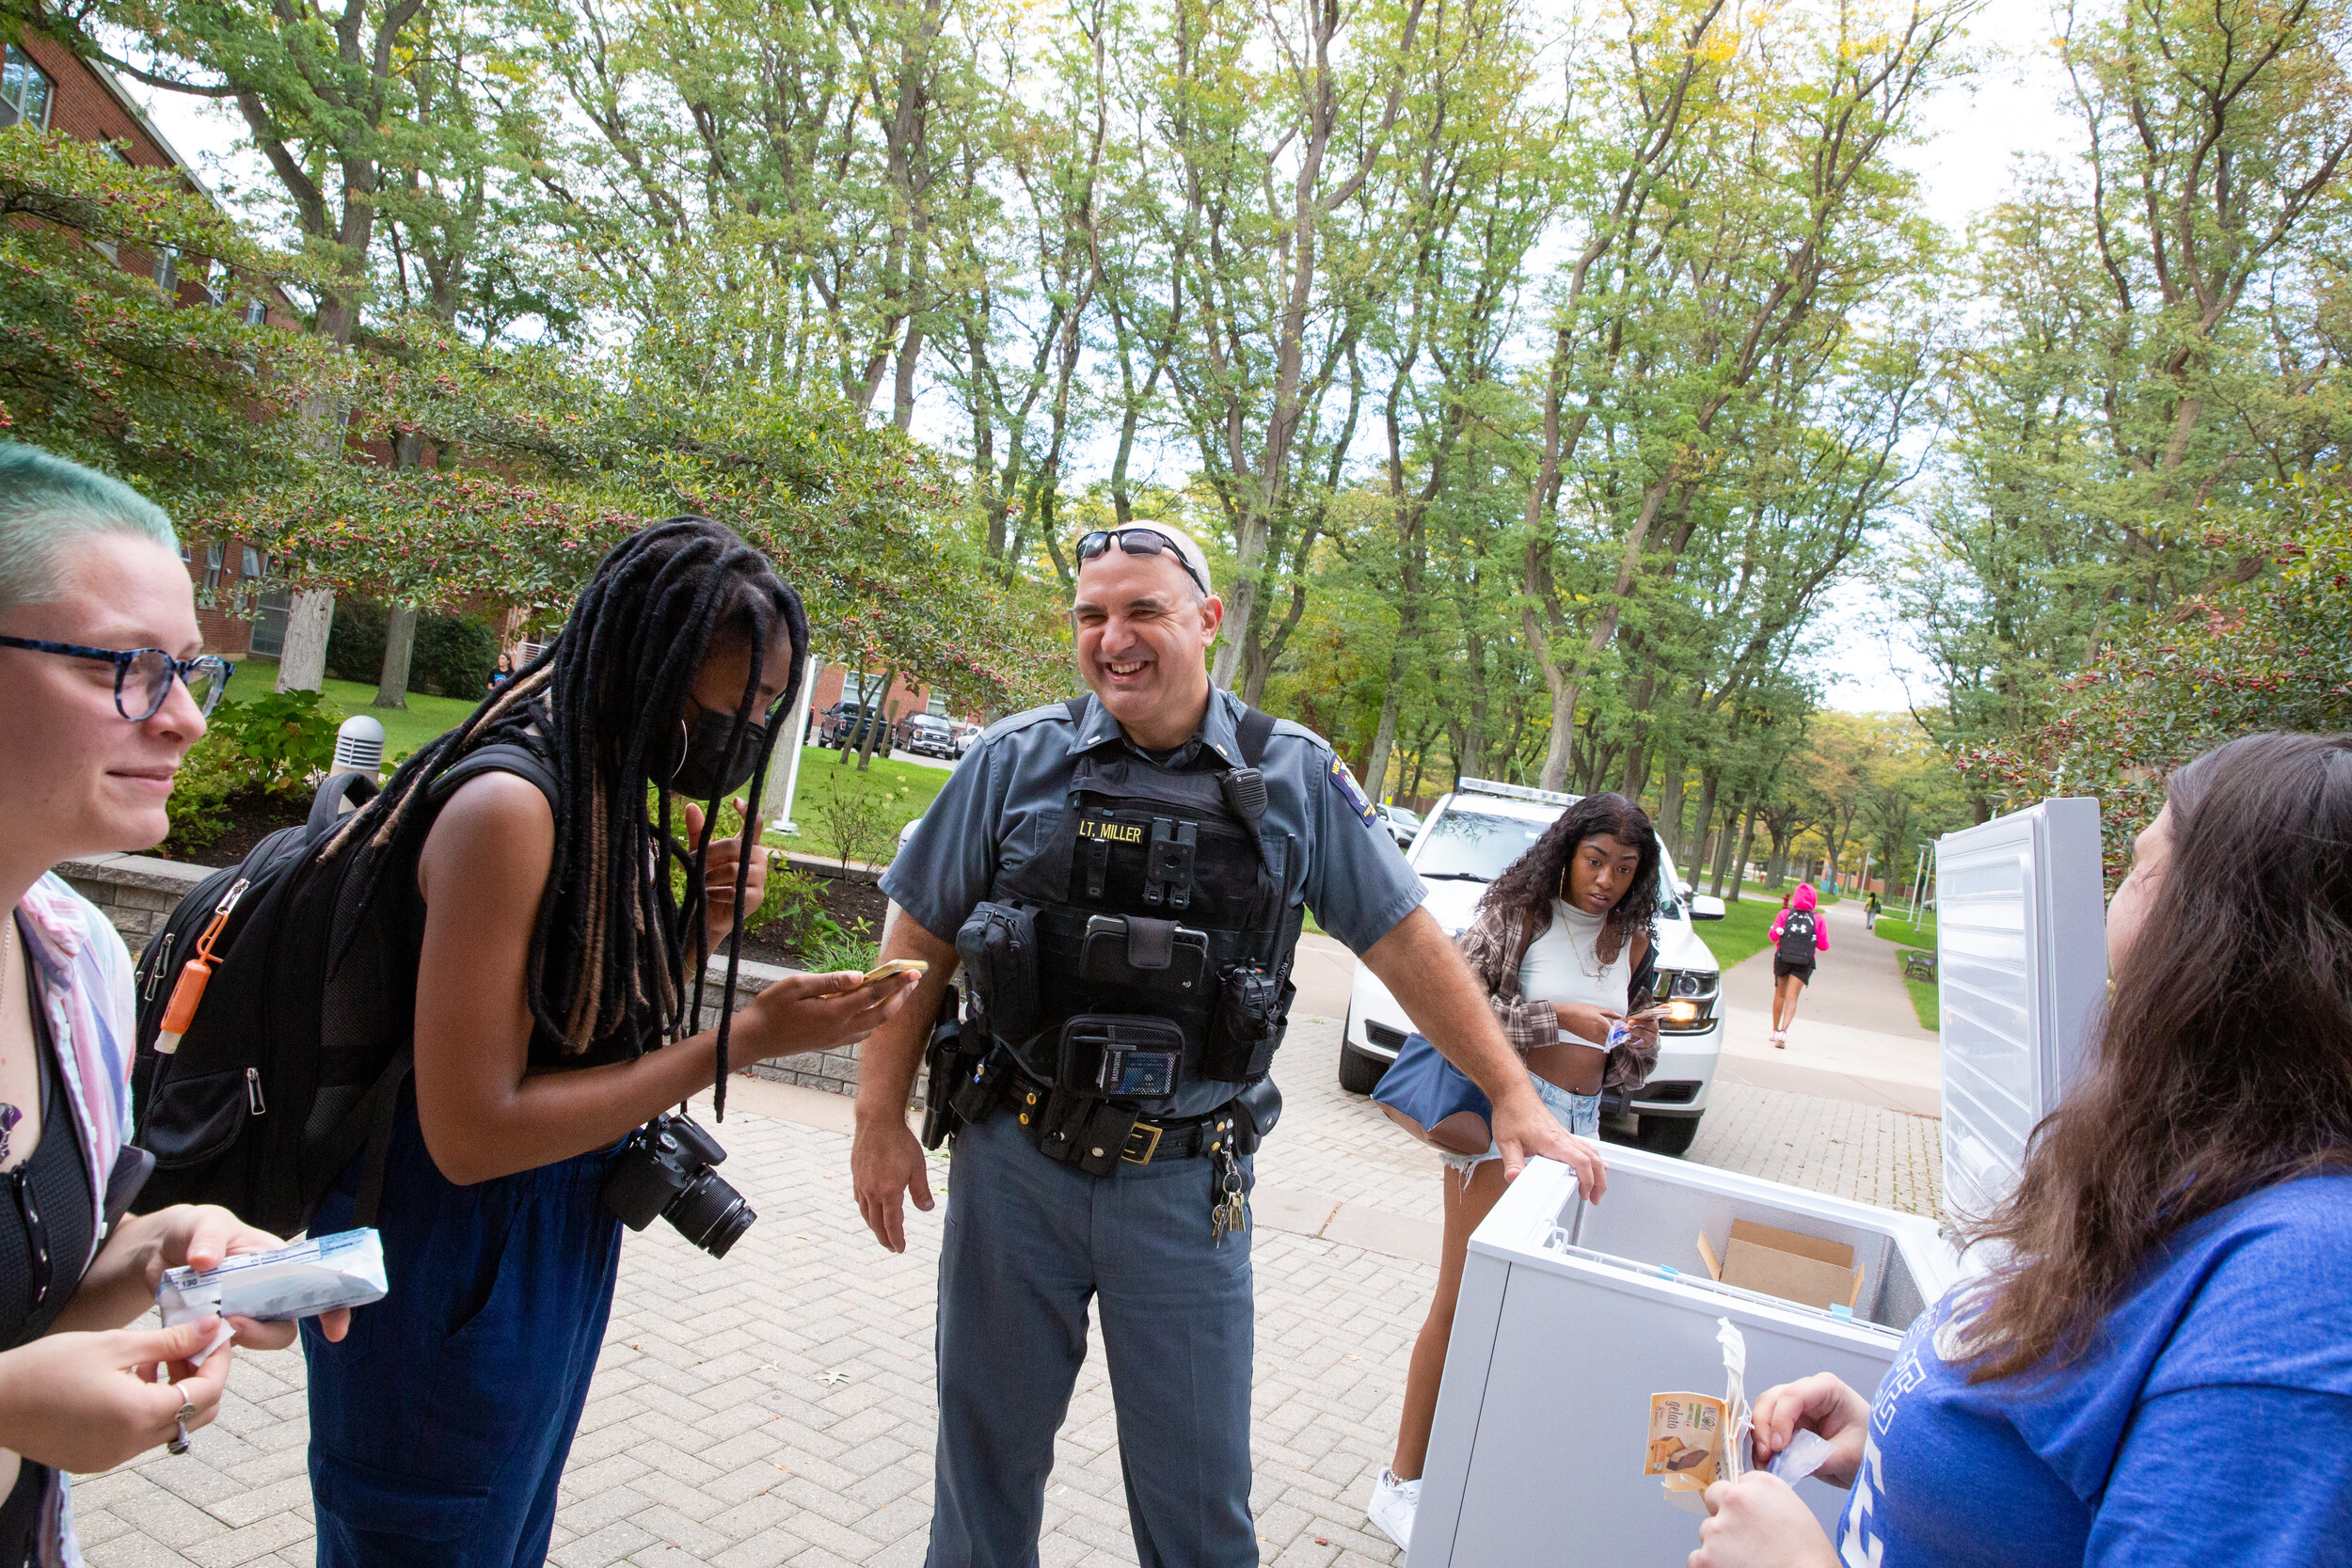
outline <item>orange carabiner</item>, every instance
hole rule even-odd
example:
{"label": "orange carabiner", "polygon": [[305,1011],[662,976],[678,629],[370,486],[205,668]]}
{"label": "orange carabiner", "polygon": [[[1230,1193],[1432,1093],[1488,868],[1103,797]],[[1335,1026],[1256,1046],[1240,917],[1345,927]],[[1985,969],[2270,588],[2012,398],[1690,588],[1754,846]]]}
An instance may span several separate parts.
{"label": "orange carabiner", "polygon": [[155,1040],[155,1050],[162,1054],[175,1054],[193,1020],[211,975],[216,957],[213,948],[239,897],[249,884],[240,879],[227,892],[197,942],[194,956],[184,964],[170,997]]}

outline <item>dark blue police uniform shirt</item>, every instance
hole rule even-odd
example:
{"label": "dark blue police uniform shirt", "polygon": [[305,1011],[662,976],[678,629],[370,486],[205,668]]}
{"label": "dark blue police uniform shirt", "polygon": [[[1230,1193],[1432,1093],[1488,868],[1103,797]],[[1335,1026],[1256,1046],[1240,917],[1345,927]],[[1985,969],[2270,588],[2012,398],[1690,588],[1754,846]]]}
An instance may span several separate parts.
{"label": "dark blue police uniform shirt", "polygon": [[[1080,724],[1058,704],[1009,717],[990,727],[965,756],[882,879],[884,895],[932,935],[949,942],[1001,872],[1010,873],[1049,846],[1060,820],[1076,758],[1099,747],[1120,746],[1145,757],[1099,702],[1089,697]],[[1289,866],[1289,904],[1306,904],[1323,928],[1360,955],[1421,905],[1425,890],[1327,741],[1299,724],[1278,720],[1261,766],[1270,799],[1261,830],[1271,839],[1287,832],[1298,840]],[[1193,739],[1161,763],[1182,769],[1205,747],[1240,767],[1236,727],[1244,707],[1233,692],[1217,689]],[[1203,1082],[1185,1085],[1155,1113],[1176,1117],[1201,1114],[1226,1102],[1239,1085]]]}

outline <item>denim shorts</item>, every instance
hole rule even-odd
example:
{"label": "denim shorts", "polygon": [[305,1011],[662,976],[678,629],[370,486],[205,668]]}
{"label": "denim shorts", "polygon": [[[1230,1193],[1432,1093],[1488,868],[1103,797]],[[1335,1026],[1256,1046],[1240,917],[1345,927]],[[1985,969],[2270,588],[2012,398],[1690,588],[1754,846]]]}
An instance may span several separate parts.
{"label": "denim shorts", "polygon": [[[1573,1134],[1597,1140],[1600,1095],[1577,1095],[1552,1084],[1531,1071],[1529,1076],[1540,1098],[1561,1126]],[[1458,1155],[1439,1150],[1441,1159],[1448,1169],[1466,1178],[1482,1163],[1501,1158],[1501,1149],[1490,1138],[1489,1149],[1481,1155]]]}

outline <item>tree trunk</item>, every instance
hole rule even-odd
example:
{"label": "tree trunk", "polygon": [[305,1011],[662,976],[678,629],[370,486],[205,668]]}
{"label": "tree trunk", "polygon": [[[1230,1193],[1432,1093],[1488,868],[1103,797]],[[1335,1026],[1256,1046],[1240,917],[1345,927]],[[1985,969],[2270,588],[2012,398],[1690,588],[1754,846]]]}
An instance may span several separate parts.
{"label": "tree trunk", "polygon": [[285,636],[276,686],[278,691],[323,689],[326,645],[334,613],[335,594],[328,589],[308,589],[294,594],[288,611]]}
{"label": "tree trunk", "polygon": [[1702,786],[1699,808],[1696,814],[1697,847],[1692,861],[1703,876],[1709,862],[1715,828],[1714,814],[1720,773],[1715,768],[1702,769]]}
{"label": "tree trunk", "polygon": [[405,709],[419,610],[412,606],[395,604],[389,607],[386,636],[386,645],[379,679],[379,686],[373,705],[389,708]]}
{"label": "tree trunk", "polygon": [[860,772],[868,771],[873,754],[879,747],[886,760],[891,751],[887,737],[895,726],[898,710],[898,703],[886,701],[889,693],[894,689],[898,674],[898,667],[891,667],[886,673],[881,687],[881,692],[885,701],[882,716],[883,723],[878,726],[868,722],[866,735],[859,750],[858,768]]}
{"label": "tree trunk", "polygon": [[1747,810],[1731,870],[1728,901],[1738,903],[1752,847],[1755,825],[1757,814],[1757,806],[1752,802]]}
{"label": "tree trunk", "polygon": [[1730,829],[1741,814],[1738,801],[1732,801],[1724,810],[1724,823],[1715,831],[1715,875],[1710,876],[1710,890],[1719,899],[1724,895],[1724,879],[1731,871],[1731,847],[1740,840]]}
{"label": "tree trunk", "polygon": [[1401,641],[1391,654],[1385,693],[1363,785],[1376,802],[1383,799],[1391,754],[1394,745],[1405,670],[1406,651]]}
{"label": "tree trunk", "polygon": [[1659,804],[1655,824],[1668,853],[1678,864],[1685,860],[1683,827],[1685,786],[1684,771],[1680,758],[1671,758],[1661,767]]}

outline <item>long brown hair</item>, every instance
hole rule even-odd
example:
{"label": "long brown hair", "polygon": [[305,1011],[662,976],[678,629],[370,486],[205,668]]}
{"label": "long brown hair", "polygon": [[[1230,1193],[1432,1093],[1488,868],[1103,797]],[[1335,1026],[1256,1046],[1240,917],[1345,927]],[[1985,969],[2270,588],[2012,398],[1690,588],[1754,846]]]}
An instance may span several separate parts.
{"label": "long brown hair", "polygon": [[2148,895],[2144,921],[2114,973],[2091,1075],[2034,1133],[2016,1191],[1991,1215],[1965,1229],[1968,1244],[1995,1243],[2009,1256],[1963,1331],[1972,1383],[2067,1365],[2090,1348],[2098,1324],[2176,1231],[2264,1187],[2327,1169],[2352,1169],[2352,736],[2265,734],[2236,739],[2182,768],[2169,782],[2171,861]]}

